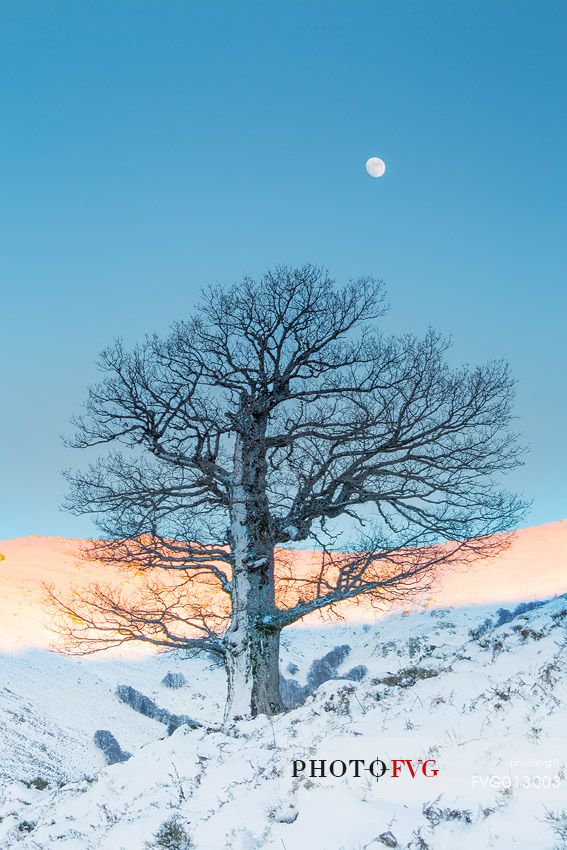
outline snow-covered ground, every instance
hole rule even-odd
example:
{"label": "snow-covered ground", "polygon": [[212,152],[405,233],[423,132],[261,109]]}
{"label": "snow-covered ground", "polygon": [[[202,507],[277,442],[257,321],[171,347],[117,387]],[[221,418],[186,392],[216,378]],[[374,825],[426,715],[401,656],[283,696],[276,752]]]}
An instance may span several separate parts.
{"label": "snow-covered ground", "polygon": [[[380,850],[384,847],[479,850],[486,848],[545,850],[564,846],[547,813],[567,809],[567,596],[563,596],[497,626],[496,605],[422,610],[391,615],[374,624],[289,629],[284,639],[282,671],[303,684],[312,661],[340,644],[352,647],[338,673],[363,664],[368,670],[362,681],[333,680],[322,684],[302,706],[280,717],[241,721],[229,732],[220,730],[224,684],[222,670],[204,659],[171,657],[70,660],[44,651],[2,657],[0,667],[1,758],[0,847],[27,850],[144,850],[148,847],[206,850],[304,850]],[[405,764],[398,779],[387,773],[377,781],[368,770],[348,771],[344,778],[309,776],[309,768],[293,778],[293,760],[334,762],[377,759],[389,763],[391,759],[436,760],[437,776],[412,775]],[[205,725],[193,730],[184,725],[168,737],[162,724],[141,716],[115,697],[116,684],[130,684],[170,711],[188,714]],[[109,729],[132,758],[108,767],[91,739],[96,729]],[[182,671],[188,684],[174,691],[160,683],[167,671]],[[488,617],[493,625],[477,631]]]}
{"label": "snow-covered ground", "polygon": [[[319,686],[303,705],[280,717],[239,722],[229,731],[220,730],[225,687],[223,670],[208,658],[157,655],[137,649],[77,659],[50,651],[49,612],[45,609],[42,582],[52,582],[58,590],[107,577],[101,566],[78,561],[78,542],[59,538],[31,538],[0,542],[0,780],[0,850],[256,850],[381,850],[385,847],[449,850],[567,849],[567,665],[567,525],[566,521],[521,531],[510,550],[468,572],[447,571],[421,601],[379,619],[368,606],[345,607],[343,624],[312,619],[284,632],[281,669],[288,682],[306,685],[312,663],[337,647],[350,647],[333,678]],[[117,686],[130,686],[172,714],[187,715],[203,725],[195,730],[184,724],[170,735],[164,723],[141,714],[117,698]],[[100,729],[111,733],[130,760],[108,766],[93,738]],[[521,601],[554,599],[513,617],[496,613],[501,607],[513,612]],[[368,766],[378,758],[391,768],[379,781],[356,760]],[[174,690],[161,682],[167,673],[182,673],[186,684]],[[335,678],[361,666],[367,671],[360,681]],[[326,763],[326,776],[310,776],[310,761]],[[397,777],[392,776],[391,759],[408,759]],[[308,568],[309,553],[297,552],[297,569]],[[423,776],[419,759],[438,771],[437,775]],[[293,761],[306,763],[294,778]]]}

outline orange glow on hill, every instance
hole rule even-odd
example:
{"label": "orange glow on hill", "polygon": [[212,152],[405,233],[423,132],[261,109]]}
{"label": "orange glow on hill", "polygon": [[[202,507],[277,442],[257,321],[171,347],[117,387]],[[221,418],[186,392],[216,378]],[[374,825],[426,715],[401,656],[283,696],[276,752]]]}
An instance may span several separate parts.
{"label": "orange glow on hill", "polygon": [[[52,584],[58,594],[95,583],[118,583],[136,589],[136,577],[99,563],[82,561],[79,554],[82,541],[53,537],[30,537],[0,542],[0,576],[2,591],[0,598],[0,652],[16,652],[34,648],[48,648],[55,640],[49,628],[50,612],[45,608],[43,583]],[[433,586],[419,597],[409,608],[459,606],[490,604],[511,604],[526,600],[547,598],[567,591],[567,520],[519,530],[510,548],[494,558],[477,561],[471,568],[442,568]],[[358,603],[342,603],[340,613],[349,622],[370,622],[380,615],[366,599]],[[285,555],[295,574],[304,576],[312,572],[317,562],[316,552],[286,550]],[[209,594],[208,603],[215,602],[205,583],[200,590]],[[311,615],[302,622],[313,622],[319,615]]]}

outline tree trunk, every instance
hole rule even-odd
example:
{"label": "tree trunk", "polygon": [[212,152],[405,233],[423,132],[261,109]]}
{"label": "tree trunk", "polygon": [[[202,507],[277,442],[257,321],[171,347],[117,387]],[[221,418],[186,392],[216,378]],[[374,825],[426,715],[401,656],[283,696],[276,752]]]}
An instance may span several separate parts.
{"label": "tree trunk", "polygon": [[279,630],[270,625],[270,617],[275,611],[274,550],[270,515],[266,491],[265,420],[248,416],[244,421],[247,427],[237,436],[234,454],[234,468],[230,502],[231,522],[230,534],[233,565],[232,610],[231,624],[225,636],[226,666],[228,685],[225,722],[230,722],[234,718],[278,713],[283,707],[279,687]]}
{"label": "tree trunk", "polygon": [[234,631],[231,636],[231,644],[226,656],[227,688],[227,698],[225,712],[225,722],[229,723],[238,718],[254,716],[261,714],[273,715],[283,709],[279,687],[279,632],[262,634],[253,628],[241,637]]}

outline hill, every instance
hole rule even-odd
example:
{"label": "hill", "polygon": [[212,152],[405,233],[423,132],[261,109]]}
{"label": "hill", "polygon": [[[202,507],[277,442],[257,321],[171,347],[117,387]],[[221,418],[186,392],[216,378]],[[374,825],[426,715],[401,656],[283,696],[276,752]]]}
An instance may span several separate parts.
{"label": "hill", "polygon": [[[61,588],[84,579],[85,566],[77,566],[77,541],[33,538],[0,543],[2,578],[0,676],[0,850],[304,850],[382,850],[386,847],[409,850],[559,848],[567,820],[564,810],[567,768],[567,522],[521,530],[511,548],[492,561],[481,562],[474,574],[442,573],[433,592],[404,611],[384,612],[380,619],[368,609],[346,608],[343,623],[312,621],[283,633],[281,667],[290,693],[302,695],[296,708],[279,717],[240,721],[227,731],[220,728],[225,687],[223,670],[206,658],[124,652],[75,660],[47,650],[51,636],[42,603],[41,582],[47,579]],[[94,739],[99,732],[111,732],[125,761],[109,765]],[[100,578],[101,566],[87,566],[88,579]],[[387,769],[379,779],[374,775],[382,761]],[[194,729],[181,714],[200,724]]]}
{"label": "hill", "polygon": [[[59,592],[66,588],[117,577],[117,573],[95,562],[83,562],[79,556],[83,541],[56,537],[27,537],[0,542],[0,553],[5,557],[0,563],[2,594],[0,602],[0,652],[49,647],[53,639],[43,601],[42,584],[49,581]],[[527,600],[548,598],[567,590],[567,520],[518,530],[511,546],[496,558],[477,561],[472,569],[446,569],[441,572],[433,588],[420,598],[421,604],[436,607],[499,603],[507,605]],[[348,622],[374,622],[376,611],[364,603],[358,605],[345,603],[341,610]],[[287,551],[300,571],[308,569],[312,556],[308,551]],[[306,622],[311,625],[319,620],[316,615]]]}

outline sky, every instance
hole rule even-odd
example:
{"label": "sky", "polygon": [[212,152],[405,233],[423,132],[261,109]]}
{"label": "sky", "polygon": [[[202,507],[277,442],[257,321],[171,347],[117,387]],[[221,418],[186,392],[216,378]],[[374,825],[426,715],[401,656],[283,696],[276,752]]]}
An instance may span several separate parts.
{"label": "sky", "polygon": [[[66,515],[59,506],[66,492],[61,469],[81,465],[84,457],[61,442],[96,376],[96,354],[119,335],[130,343],[191,313],[202,287],[210,282],[230,283],[278,264],[323,264],[339,282],[366,273],[385,279],[391,310],[383,322],[384,331],[423,333],[429,324],[453,337],[452,361],[475,363],[495,357],[508,358],[517,381],[516,427],[530,447],[525,463],[506,483],[533,500],[525,526],[566,518],[567,434],[566,353],[566,141],[567,7],[563,2],[352,0],[238,0],[28,1],[0,3],[0,539],[31,535],[93,535],[92,520]],[[363,166],[369,156],[381,156],[388,166],[384,178],[370,179]]]}

